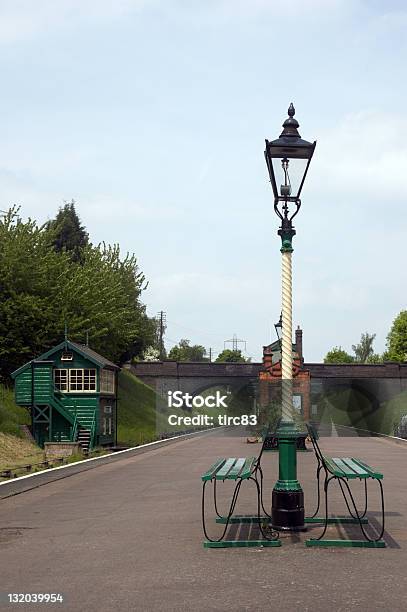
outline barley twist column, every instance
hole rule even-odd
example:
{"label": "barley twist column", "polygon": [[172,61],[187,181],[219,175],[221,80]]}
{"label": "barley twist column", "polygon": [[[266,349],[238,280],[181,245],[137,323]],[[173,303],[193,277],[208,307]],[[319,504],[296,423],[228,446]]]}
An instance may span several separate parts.
{"label": "barley twist column", "polygon": [[292,421],[292,250],[282,249],[282,365],[282,421]]}
{"label": "barley twist column", "polygon": [[279,446],[279,478],[274,487],[272,497],[272,525],[278,530],[303,530],[305,513],[304,508],[304,497],[302,489],[297,477],[297,439],[300,433],[297,428],[293,418],[293,381],[292,326],[292,239],[295,234],[295,230],[289,220],[283,219],[279,234],[282,239],[281,253],[282,257],[282,352],[281,364],[282,376],[282,417],[276,433]]}

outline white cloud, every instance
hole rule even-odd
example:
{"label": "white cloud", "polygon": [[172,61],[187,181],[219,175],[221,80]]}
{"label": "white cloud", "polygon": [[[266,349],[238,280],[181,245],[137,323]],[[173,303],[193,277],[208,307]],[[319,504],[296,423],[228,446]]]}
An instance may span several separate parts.
{"label": "white cloud", "polygon": [[[353,202],[360,197],[376,200],[386,198],[388,203],[390,198],[407,198],[407,116],[396,113],[385,113],[375,110],[367,110],[345,116],[339,123],[332,128],[320,133],[313,163],[313,171],[310,175],[310,183],[315,191],[325,190],[329,184],[329,193],[341,196],[346,195],[346,199]],[[318,180],[312,178],[317,175]]]}

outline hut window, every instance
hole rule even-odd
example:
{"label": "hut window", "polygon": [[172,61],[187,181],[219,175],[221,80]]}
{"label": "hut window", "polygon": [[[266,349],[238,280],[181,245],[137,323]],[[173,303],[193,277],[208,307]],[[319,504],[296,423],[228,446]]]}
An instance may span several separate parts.
{"label": "hut window", "polygon": [[69,379],[70,379],[69,390],[72,391],[82,392],[87,391],[96,391],[96,369],[71,369]]}
{"label": "hut window", "polygon": [[111,435],[112,433],[112,417],[110,416],[105,416],[103,422],[103,435]]}
{"label": "hut window", "polygon": [[57,369],[55,370],[54,371],[54,381],[56,388],[60,390],[61,391],[68,391],[68,370],[66,369]]}
{"label": "hut window", "polygon": [[115,393],[115,376],[113,371],[109,370],[101,370],[100,391],[104,393]]}

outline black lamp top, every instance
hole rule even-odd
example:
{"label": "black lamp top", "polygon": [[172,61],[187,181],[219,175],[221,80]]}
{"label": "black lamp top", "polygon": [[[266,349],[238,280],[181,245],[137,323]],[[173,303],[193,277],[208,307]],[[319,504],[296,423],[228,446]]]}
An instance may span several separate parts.
{"label": "black lamp top", "polygon": [[282,126],[284,131],[280,134],[280,138],[285,136],[290,137],[295,137],[300,138],[300,135],[298,131],[299,123],[294,117],[295,113],[295,109],[292,102],[288,109],[289,118],[285,120]]}
{"label": "black lamp top", "polygon": [[290,158],[311,159],[316,143],[312,143],[302,139],[298,131],[299,124],[295,117],[295,109],[292,102],[288,109],[288,117],[283,124],[283,130],[278,139],[271,141],[266,141],[266,156],[270,158],[279,158],[286,157]]}

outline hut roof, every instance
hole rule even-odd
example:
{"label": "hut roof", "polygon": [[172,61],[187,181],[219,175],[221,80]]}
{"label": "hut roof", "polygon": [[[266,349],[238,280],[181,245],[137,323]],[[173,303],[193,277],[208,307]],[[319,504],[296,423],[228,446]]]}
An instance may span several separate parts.
{"label": "hut roof", "polygon": [[32,362],[48,360],[53,354],[62,349],[71,350],[78,353],[93,363],[101,368],[119,369],[119,367],[115,364],[89,347],[69,340],[65,340],[33,360],[28,362],[10,374],[14,378],[23,371],[30,366]]}

